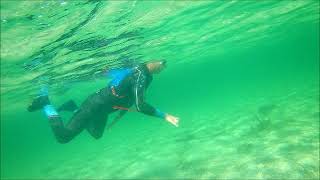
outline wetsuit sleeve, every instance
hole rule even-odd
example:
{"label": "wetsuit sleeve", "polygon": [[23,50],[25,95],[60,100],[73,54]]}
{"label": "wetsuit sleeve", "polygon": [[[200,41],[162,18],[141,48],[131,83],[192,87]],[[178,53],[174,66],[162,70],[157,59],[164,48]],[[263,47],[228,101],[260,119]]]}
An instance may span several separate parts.
{"label": "wetsuit sleeve", "polygon": [[165,113],[164,113],[150,105],[144,101],[145,92],[147,85],[147,79],[146,75],[139,70],[138,71],[138,75],[137,75],[135,83],[134,88],[135,105],[138,112],[141,112],[148,115],[163,118],[165,117]]}

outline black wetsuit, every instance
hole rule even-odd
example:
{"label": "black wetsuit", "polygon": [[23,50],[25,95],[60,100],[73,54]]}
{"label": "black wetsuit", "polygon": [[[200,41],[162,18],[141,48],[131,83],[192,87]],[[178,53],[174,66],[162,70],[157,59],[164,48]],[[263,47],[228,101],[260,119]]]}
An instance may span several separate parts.
{"label": "black wetsuit", "polygon": [[98,139],[102,136],[107,122],[107,115],[120,109],[126,109],[135,104],[137,111],[141,112],[148,115],[160,117],[159,111],[144,101],[144,95],[145,91],[152,81],[152,76],[145,65],[143,64],[129,69],[122,73],[121,77],[110,82],[108,86],[89,96],[75,113],[68,123],[64,126],[60,116],[49,116],[51,126],[55,136],[60,143],[67,143],[82,131],[85,129],[94,137]]}

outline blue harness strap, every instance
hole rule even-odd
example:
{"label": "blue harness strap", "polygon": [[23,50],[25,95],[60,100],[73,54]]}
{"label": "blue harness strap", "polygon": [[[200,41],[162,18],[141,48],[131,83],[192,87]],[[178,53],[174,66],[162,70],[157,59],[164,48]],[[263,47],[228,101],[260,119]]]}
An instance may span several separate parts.
{"label": "blue harness strap", "polygon": [[119,85],[123,79],[133,72],[134,71],[130,68],[126,68],[128,69],[120,69],[110,70],[107,72],[107,76],[110,76],[112,79],[110,83],[109,84],[110,86],[114,86],[115,87],[119,86]]}

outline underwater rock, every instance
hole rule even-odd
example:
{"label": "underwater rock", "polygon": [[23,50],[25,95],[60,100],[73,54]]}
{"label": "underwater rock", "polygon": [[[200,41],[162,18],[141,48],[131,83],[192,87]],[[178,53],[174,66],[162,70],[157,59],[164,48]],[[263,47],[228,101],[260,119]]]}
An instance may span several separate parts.
{"label": "underwater rock", "polygon": [[258,109],[258,113],[261,115],[265,115],[265,116],[270,114],[276,107],[276,105],[272,104],[268,104],[266,105],[260,106]]}
{"label": "underwater rock", "polygon": [[256,114],[254,114],[255,123],[254,124],[251,128],[257,130],[257,131],[261,131],[268,128],[271,124],[271,120],[270,115],[276,108],[277,106],[274,104],[267,104],[259,107]]}

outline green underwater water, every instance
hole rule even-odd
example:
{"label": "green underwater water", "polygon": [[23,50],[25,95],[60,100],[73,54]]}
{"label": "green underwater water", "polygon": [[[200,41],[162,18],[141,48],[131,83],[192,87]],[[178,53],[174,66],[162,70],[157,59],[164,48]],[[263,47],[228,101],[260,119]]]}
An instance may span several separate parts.
{"label": "green underwater water", "polygon": [[[148,179],[153,178],[170,179],[319,179],[319,1],[303,0],[291,1],[107,1],[1,1],[1,179]],[[147,102],[180,118],[180,126],[176,128],[165,121],[134,112],[128,114],[110,130],[106,130],[103,137],[98,140],[93,139],[87,132],[83,132],[68,144],[57,144],[47,120],[42,112],[28,113],[26,108],[43,82],[50,84],[50,96],[53,104],[58,105],[71,98],[79,104],[88,96],[106,85],[107,81],[101,74],[107,68],[113,68],[159,58],[168,60],[168,68],[155,77],[147,93]],[[66,123],[71,113],[61,113]],[[114,118],[112,113],[108,122]]]}

